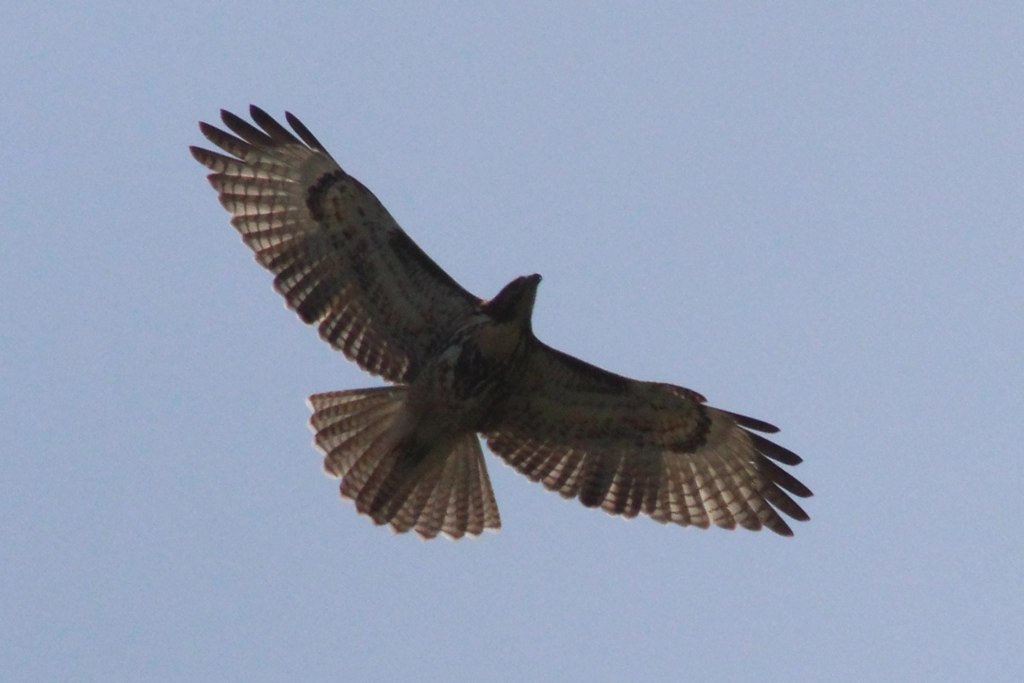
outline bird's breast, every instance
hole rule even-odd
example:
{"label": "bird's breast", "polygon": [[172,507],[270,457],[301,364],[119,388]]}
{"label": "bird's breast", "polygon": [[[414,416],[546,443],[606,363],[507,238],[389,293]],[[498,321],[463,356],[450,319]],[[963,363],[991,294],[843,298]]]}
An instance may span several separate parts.
{"label": "bird's breast", "polygon": [[429,409],[437,408],[441,412],[462,412],[473,421],[483,416],[500,401],[507,391],[507,379],[521,353],[522,338],[509,326],[484,322],[466,326],[455,334],[415,382],[414,393],[418,399],[422,397],[422,406]]}
{"label": "bird's breast", "polygon": [[516,353],[522,341],[522,335],[514,325],[508,324],[489,324],[478,327],[473,340],[478,349],[480,354],[491,363],[504,363],[511,359]]}

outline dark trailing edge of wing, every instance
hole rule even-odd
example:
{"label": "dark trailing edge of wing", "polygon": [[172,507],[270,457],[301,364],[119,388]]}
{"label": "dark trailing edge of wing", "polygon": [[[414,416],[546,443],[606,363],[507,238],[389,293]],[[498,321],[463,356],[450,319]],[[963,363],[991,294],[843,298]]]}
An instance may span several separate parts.
{"label": "dark trailing edge of wing", "polygon": [[[451,297],[450,309],[468,314],[482,301],[466,290],[419,247],[398,225],[369,189],[343,171],[318,139],[292,113],[285,114],[294,133],[262,109],[253,105],[249,107],[252,123],[228,111],[221,110],[223,128],[203,122],[198,125],[202,133],[219,151],[193,146],[189,149],[195,159],[215,172],[208,176],[224,207],[233,214],[231,222],[245,237],[250,218],[235,216],[238,192],[234,185],[226,189],[225,179],[237,182],[237,187],[266,186],[283,183],[277,190],[295,193],[296,209],[299,201],[305,201],[309,225],[324,225],[323,201],[325,193],[337,183],[343,183],[357,195],[354,200],[373,214],[366,219],[379,222],[381,243],[389,247],[397,269],[404,272],[419,292],[425,287],[438,297]],[[288,248],[275,248],[273,255],[263,256],[256,248],[256,260],[275,274],[275,284],[280,280],[282,268],[296,255],[297,241],[291,240]],[[400,374],[384,374],[389,381],[408,382],[416,375],[425,360],[414,352],[407,359],[407,366]],[[308,306],[293,302],[287,293],[277,289],[305,323],[314,324],[326,313],[322,308],[312,309]],[[316,157],[326,162],[314,167],[325,170],[316,177],[301,177],[309,185],[304,188],[295,183],[302,168],[297,166]],[[357,358],[336,344],[336,339],[323,338],[373,374],[382,374],[381,368],[362,357]],[[349,275],[354,279],[374,277],[358,263],[353,263]],[[434,330],[443,328],[453,321],[434,315],[427,315]],[[242,169],[248,167],[262,176],[251,180]],[[295,214],[288,219],[300,221],[304,218]],[[424,348],[423,353],[428,355],[437,349]]]}
{"label": "dark trailing edge of wing", "polygon": [[254,146],[271,148],[280,145],[270,135],[234,114],[226,110],[221,110],[221,118],[225,125],[234,133],[242,139]]}
{"label": "dark trailing edge of wing", "polygon": [[299,136],[308,146],[325,154],[329,154],[323,145],[319,141],[305,126],[299,119],[290,112],[286,112],[285,116],[288,123]]}
{"label": "dark trailing edge of wing", "polygon": [[[298,118],[286,111],[286,119],[294,130],[294,134],[278,122],[269,114],[255,105],[250,105],[249,111],[258,128],[229,111],[221,109],[221,119],[234,136],[206,122],[199,122],[200,129],[204,136],[215,144],[223,148],[226,141],[229,147],[236,147],[238,143],[259,147],[271,148],[290,144],[305,145],[328,156],[329,152]],[[204,151],[197,147],[191,147],[195,156],[195,151]],[[236,150],[224,148],[232,154],[236,154]]]}
{"label": "dark trailing edge of wing", "polygon": [[776,433],[780,431],[778,427],[770,423],[751,417],[727,411],[722,410],[722,412],[733,418],[740,426],[757,431],[765,433]]}
{"label": "dark trailing edge of wing", "polygon": [[797,465],[803,462],[802,458],[793,452],[757,434],[749,433],[754,445],[759,452],[772,459],[787,465]]}
{"label": "dark trailing edge of wing", "polygon": [[303,144],[292,132],[288,130],[262,109],[254,105],[250,105],[250,115],[255,122],[278,144]]}
{"label": "dark trailing edge of wing", "polygon": [[792,475],[783,470],[768,459],[764,459],[761,463],[761,468],[770,478],[776,484],[787,491],[797,496],[807,498],[813,495],[810,489]]}
{"label": "dark trailing edge of wing", "polygon": [[[247,133],[264,133],[275,143],[279,145],[288,144],[304,145],[330,156],[326,149],[322,144],[296,116],[289,112],[285,112],[286,120],[296,133],[291,132],[265,111],[256,105],[250,105],[249,112],[254,122],[263,130],[259,131],[238,117],[228,112],[222,110],[222,120],[233,130],[248,140]],[[240,124],[244,127],[245,133],[235,127]]]}
{"label": "dark trailing edge of wing", "polygon": [[[286,111],[286,118],[297,134],[298,138],[257,105],[250,105],[250,115],[263,131],[228,110],[221,110],[221,117],[224,123],[235,135],[230,134],[206,122],[199,122],[200,130],[209,141],[243,161],[246,149],[250,147],[272,148],[290,144],[307,146],[331,158],[330,154],[322,144],[295,115]],[[482,300],[469,292],[417,245],[403,230],[399,229],[389,236],[389,241],[396,257],[409,267],[422,269],[457,292],[472,306]],[[210,168],[209,159],[220,158],[234,163],[235,159],[199,147],[191,146],[192,156]],[[339,168],[340,178],[346,178],[372,196],[372,192],[355,179]],[[329,175],[320,179],[323,187],[316,185],[309,191],[322,190],[332,184],[335,178]],[[311,207],[312,216],[318,220],[322,217]]]}
{"label": "dark trailing edge of wing", "polygon": [[[470,308],[485,303],[464,289],[398,226],[369,190],[338,167],[320,141],[290,111],[284,114],[291,131],[258,106],[250,105],[251,123],[224,109],[220,116],[229,132],[203,122],[198,125],[205,138],[231,156],[193,146],[189,148],[196,160],[216,172],[208,176],[227,210],[233,213],[246,188],[261,187],[285,188],[295,200],[305,199],[310,215],[303,215],[300,202],[289,206],[308,231],[329,227],[323,217],[324,194],[335,183],[345,182],[342,194],[359,202],[355,207],[369,229],[381,228],[381,235],[396,261],[394,270],[408,276],[410,282],[447,287],[440,295],[463,297]],[[803,458],[755,432],[770,434],[780,431],[774,424],[739,414],[706,407],[699,408],[693,443],[681,443],[677,449],[684,454],[694,451],[708,436],[711,411],[718,410],[742,428],[756,452],[743,455],[744,466],[756,468],[757,474],[745,469],[756,491],[770,506],[796,520],[805,521],[810,517],[789,495],[806,498],[813,495],[810,489],[775,463],[796,466]],[[635,380],[605,370],[531,338],[540,357],[548,356],[535,367],[543,380],[563,384],[566,390],[613,395],[631,394]],[[397,382],[412,382],[424,362],[422,358],[437,352],[437,348],[424,348],[422,354],[399,352],[402,365],[346,346],[347,340],[326,336],[322,325],[320,335],[370,372]],[[597,506],[606,500],[622,461],[609,461],[589,478],[577,495],[585,506]],[[630,516],[649,510],[640,508],[641,501],[657,488],[657,479],[641,471],[625,496],[616,500],[614,512]],[[289,270],[296,253],[275,247],[264,255],[250,243],[262,265],[276,274],[275,285]],[[295,304],[286,290],[278,289],[303,321],[313,324],[330,312],[306,291]],[[755,529],[763,525],[784,536],[794,534],[782,518],[774,514],[771,519],[748,520]],[[674,385],[644,382],[698,403],[706,403],[701,394]],[[568,468],[556,472],[551,488],[560,488],[576,470]],[[351,263],[352,278],[371,277],[358,261]],[[445,325],[427,309],[425,317],[435,331]],[[250,218],[233,216],[231,223],[240,229]],[[539,481],[526,467],[509,460],[518,470]],[[370,507],[383,509],[384,502],[379,494]],[[452,301],[450,307],[458,316],[460,307]],[[493,425],[486,425],[481,432],[491,431]],[[255,180],[246,173],[254,168]]]}

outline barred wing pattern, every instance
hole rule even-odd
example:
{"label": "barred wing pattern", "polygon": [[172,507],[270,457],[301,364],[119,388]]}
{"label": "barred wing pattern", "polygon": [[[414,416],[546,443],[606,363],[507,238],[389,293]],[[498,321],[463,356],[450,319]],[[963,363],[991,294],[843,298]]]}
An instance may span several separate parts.
{"label": "barred wing pattern", "polygon": [[788,494],[808,498],[812,491],[773,463],[772,459],[792,466],[802,461],[797,455],[750,431],[775,432],[777,428],[764,422],[705,406],[703,397],[690,390],[666,384],[642,382],[615,375],[538,343],[519,385],[485,431],[489,448],[521,473],[568,498],[578,497],[583,504],[632,518],[642,512],[659,521],[707,528],[711,523],[724,528],[770,529],[786,537],[793,533],[778,511],[803,522],[809,516]]}
{"label": "barred wing pattern", "polygon": [[193,156],[213,172],[208,178],[245,242],[255,253],[256,260],[276,275],[274,285],[304,322],[317,324],[321,337],[367,371],[393,382],[411,381],[457,324],[481,303],[432,261],[406,234],[369,189],[344,172],[307,128],[292,114],[285,115],[295,135],[255,105],[249,111],[259,128],[224,110],[221,119],[234,135],[203,122],[199,125],[204,136],[230,156],[191,146]]}
{"label": "barred wing pattern", "polygon": [[[291,132],[256,106],[249,108],[255,126],[224,110],[220,116],[231,133],[201,122],[202,134],[225,153],[191,147],[192,155],[212,172],[208,178],[256,260],[275,275],[274,286],[303,321],[317,325],[321,337],[367,371],[381,376],[397,386],[316,394],[310,398],[316,446],[325,454],[325,471],[342,479],[340,492],[377,523],[430,538],[442,533],[454,539],[500,527],[500,519],[476,431],[482,432],[493,451],[520,472],[567,497],[628,517],[646,514],[659,521],[703,527],[770,529],[785,536],[793,533],[779,513],[801,521],[809,518],[792,497],[812,496],[809,489],[774,463],[797,465],[802,459],[756,433],[778,431],[768,423],[706,406],[701,395],[678,386],[634,380],[610,373],[544,345],[532,334],[531,318],[539,276],[516,278],[488,303],[467,292],[417,247],[369,190],[342,170],[308,129],[290,113],[286,115]],[[486,387],[477,394],[463,395],[458,387]]]}

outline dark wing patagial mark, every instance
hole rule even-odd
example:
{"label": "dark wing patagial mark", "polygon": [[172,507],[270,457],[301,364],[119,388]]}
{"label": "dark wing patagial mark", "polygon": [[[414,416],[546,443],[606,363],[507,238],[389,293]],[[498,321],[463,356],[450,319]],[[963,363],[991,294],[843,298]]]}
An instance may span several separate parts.
{"label": "dark wing patagial mark", "polygon": [[320,336],[368,371],[398,383],[412,380],[453,330],[480,302],[430,259],[406,234],[369,190],[342,170],[308,129],[291,113],[285,116],[294,134],[254,105],[249,111],[256,126],[225,110],[221,120],[234,135],[202,122],[200,131],[227,155],[192,146],[192,155],[212,171],[209,180],[232,216],[232,223],[261,264],[275,274],[275,287],[305,322],[318,324]]}
{"label": "dark wing patagial mark", "polygon": [[636,381],[608,372],[537,342],[525,368],[503,406],[484,430],[490,449],[523,474],[566,497],[578,497],[585,506],[600,506],[610,513],[632,517],[642,513],[662,522],[706,527],[712,524],[726,528],[770,529],[784,536],[793,533],[779,512],[801,521],[809,516],[788,494],[806,498],[812,491],[771,461],[792,465],[801,461],[796,455],[749,430],[776,432],[772,424],[705,406],[703,397],[692,390],[666,384]]}
{"label": "dark wing patagial mark", "polygon": [[[526,323],[524,366],[511,373],[490,366],[472,344],[458,357],[451,386],[467,400],[489,381],[500,402],[480,426],[492,450],[520,472],[567,497],[628,517],[645,514],[659,521],[698,526],[768,528],[785,536],[793,533],[779,512],[799,521],[809,517],[791,496],[811,497],[811,490],[779,466],[800,464],[801,457],[754,432],[773,433],[777,428],[763,421],[709,407],[698,393],[673,385],[636,381],[601,369],[536,341]],[[304,322],[317,324],[320,336],[368,371],[398,383],[410,383],[475,312],[488,308],[447,274],[412,241],[370,191],[340,168],[316,137],[292,114],[285,114],[291,132],[258,107],[249,108],[254,125],[224,110],[221,118],[231,133],[201,122],[201,132],[226,154],[192,146],[192,155],[212,171],[208,178],[256,260],[275,275],[274,285]],[[317,443],[326,452],[325,467],[343,479],[342,490],[362,510],[402,531],[414,528],[427,538],[441,532],[457,537],[501,525],[476,436],[465,433],[451,452],[418,451],[407,467],[395,467],[396,452],[383,437],[402,404],[404,387],[393,387],[386,398],[379,389],[316,395],[312,400]],[[536,287],[537,275],[510,283],[508,303],[517,304],[517,281]],[[525,304],[503,312],[513,319],[527,310]],[[501,314],[500,295],[489,312]]]}

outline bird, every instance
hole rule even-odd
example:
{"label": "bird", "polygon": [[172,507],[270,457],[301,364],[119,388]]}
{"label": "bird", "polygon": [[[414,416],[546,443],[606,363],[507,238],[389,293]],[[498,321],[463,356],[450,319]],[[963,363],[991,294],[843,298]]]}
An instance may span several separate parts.
{"label": "bird", "polygon": [[315,447],[324,455],[324,473],[340,479],[340,493],[375,523],[430,539],[442,535],[454,540],[500,529],[501,519],[480,443],[521,474],[564,497],[627,519],[641,515],[680,526],[761,529],[792,537],[793,531],[782,515],[803,522],[810,517],[794,499],[811,497],[811,490],[779,465],[796,466],[802,457],[762,436],[779,430],[768,422],[709,406],[701,393],[673,384],[632,379],[598,367],[544,344],[533,332],[532,317],[541,275],[517,276],[489,300],[472,295],[418,247],[370,190],[343,170],[309,129],[289,111],[284,115],[290,130],[254,104],[248,120],[221,109],[222,128],[200,121],[200,132],[219,152],[191,145],[191,155],[210,171],[208,179],[255,260],[274,275],[273,285],[303,322],[316,326],[321,338],[367,372],[385,380],[385,386],[317,393],[308,398]]}

